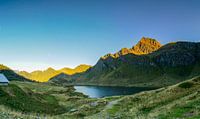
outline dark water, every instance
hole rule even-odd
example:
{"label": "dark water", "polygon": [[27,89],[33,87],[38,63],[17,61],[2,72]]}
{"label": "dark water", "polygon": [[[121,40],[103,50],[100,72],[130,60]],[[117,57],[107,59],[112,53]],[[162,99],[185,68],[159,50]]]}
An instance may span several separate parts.
{"label": "dark water", "polygon": [[74,87],[76,90],[76,92],[80,92],[86,95],[87,95],[92,98],[97,98],[109,96],[125,95],[127,95],[134,94],[140,92],[154,89],[156,88],[150,88],[134,87],[118,87],[102,86],[74,86]]}

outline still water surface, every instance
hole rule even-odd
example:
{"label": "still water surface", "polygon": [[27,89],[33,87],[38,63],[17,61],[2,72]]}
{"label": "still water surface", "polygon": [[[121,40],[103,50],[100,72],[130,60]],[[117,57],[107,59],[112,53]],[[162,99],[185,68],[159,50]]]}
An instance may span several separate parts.
{"label": "still water surface", "polygon": [[74,87],[76,90],[76,92],[80,92],[86,95],[87,95],[92,98],[97,98],[109,96],[125,95],[127,95],[134,94],[139,92],[144,91],[155,89],[156,88],[151,88],[135,87],[118,87],[102,86],[74,86]]}

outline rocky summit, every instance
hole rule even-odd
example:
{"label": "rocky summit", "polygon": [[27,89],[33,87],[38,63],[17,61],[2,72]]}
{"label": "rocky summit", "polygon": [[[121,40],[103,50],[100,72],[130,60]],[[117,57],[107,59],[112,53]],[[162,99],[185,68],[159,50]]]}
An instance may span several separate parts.
{"label": "rocky summit", "polygon": [[159,42],[154,39],[145,37],[143,37],[136,45],[131,48],[122,48],[119,52],[112,54],[110,54],[110,53],[102,57],[102,59],[107,59],[108,57],[117,58],[121,56],[129,54],[142,55],[152,53],[152,52],[157,50],[162,46]]}

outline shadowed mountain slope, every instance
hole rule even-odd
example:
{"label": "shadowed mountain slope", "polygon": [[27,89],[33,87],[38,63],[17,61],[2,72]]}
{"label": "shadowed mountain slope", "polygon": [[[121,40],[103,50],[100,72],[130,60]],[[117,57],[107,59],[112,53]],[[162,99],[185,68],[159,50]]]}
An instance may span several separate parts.
{"label": "shadowed mountain slope", "polygon": [[21,81],[26,81],[29,79],[24,78],[24,77],[17,74],[11,69],[6,66],[5,66],[1,64],[0,65],[0,73],[4,74],[6,76],[9,81],[14,81],[12,80]]}

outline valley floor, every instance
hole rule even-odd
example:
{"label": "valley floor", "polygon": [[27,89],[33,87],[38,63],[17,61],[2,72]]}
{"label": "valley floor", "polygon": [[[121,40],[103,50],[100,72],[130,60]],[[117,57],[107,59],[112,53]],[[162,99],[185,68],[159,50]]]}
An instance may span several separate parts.
{"label": "valley floor", "polygon": [[12,82],[7,86],[0,86],[0,119],[13,119],[17,118],[32,119],[38,118],[45,119],[77,119],[81,118],[92,119],[106,119],[110,118],[121,119],[130,119],[134,118],[139,119],[170,119],[185,118],[196,119],[200,118],[200,77],[196,77],[194,78],[172,86],[166,87],[151,91],[147,91],[139,93],[134,95],[122,96],[115,96],[104,98],[90,98],[80,93],[75,92],[74,87],[68,87],[56,86],[48,84],[37,83],[27,82]]}

